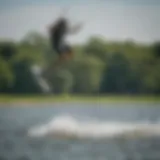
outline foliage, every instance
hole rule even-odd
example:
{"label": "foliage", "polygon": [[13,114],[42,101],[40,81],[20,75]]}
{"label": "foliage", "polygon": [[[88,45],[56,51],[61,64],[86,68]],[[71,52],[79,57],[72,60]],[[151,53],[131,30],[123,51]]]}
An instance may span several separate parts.
{"label": "foliage", "polygon": [[[137,44],[133,42],[110,42],[98,37],[91,37],[85,45],[75,45],[74,48],[75,55],[74,59],[67,64],[64,64],[61,69],[56,71],[50,81],[54,93],[64,93],[97,94],[103,93],[104,94],[108,93],[117,94],[160,94],[160,61],[159,57],[160,53],[160,43],[158,42],[149,45],[141,44]],[[0,93],[40,93],[42,92],[38,85],[34,79],[30,69],[31,66],[35,64],[43,68],[46,67],[55,61],[57,57],[56,53],[52,49],[48,41],[44,36],[37,32],[30,32],[19,42],[8,42],[0,41]]]}

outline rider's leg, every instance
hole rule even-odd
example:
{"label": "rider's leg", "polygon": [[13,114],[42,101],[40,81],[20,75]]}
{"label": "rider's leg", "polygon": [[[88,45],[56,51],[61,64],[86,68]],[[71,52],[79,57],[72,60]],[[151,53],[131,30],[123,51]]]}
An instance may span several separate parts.
{"label": "rider's leg", "polygon": [[60,53],[57,60],[55,61],[57,62],[53,62],[49,68],[47,69],[46,78],[47,78],[51,77],[49,76],[52,75],[52,72],[62,65],[66,62],[67,62],[73,58],[73,52],[71,48],[67,46],[64,51]]}

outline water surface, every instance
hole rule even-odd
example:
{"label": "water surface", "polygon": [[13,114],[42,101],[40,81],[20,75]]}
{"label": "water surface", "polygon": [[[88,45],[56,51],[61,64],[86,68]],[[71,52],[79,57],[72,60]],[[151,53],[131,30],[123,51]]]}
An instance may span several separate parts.
{"label": "water surface", "polygon": [[18,160],[16,159],[24,160],[54,160],[52,159],[61,160],[116,160],[114,159],[123,160],[127,160],[131,159],[136,160],[160,160],[160,139],[156,137],[149,138],[145,139],[136,138],[132,139],[113,139],[99,140],[87,139],[83,140],[73,139],[64,139],[48,137],[38,138],[28,137],[26,133],[31,128],[39,125],[46,124],[55,118],[60,117],[67,115],[84,124],[89,121],[97,120],[102,121],[108,123],[114,122],[127,123],[139,123],[146,122],[152,124],[159,123],[160,117],[160,112],[159,103],[112,103],[100,104],[96,103],[57,103],[55,104],[50,103],[36,104],[31,105],[23,104],[14,104],[10,106],[6,107],[1,106],[0,111],[0,160]]}

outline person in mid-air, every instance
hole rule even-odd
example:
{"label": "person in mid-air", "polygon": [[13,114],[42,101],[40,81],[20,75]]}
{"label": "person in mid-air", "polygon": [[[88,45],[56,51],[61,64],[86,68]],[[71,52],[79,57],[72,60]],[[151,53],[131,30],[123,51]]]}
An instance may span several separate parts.
{"label": "person in mid-air", "polygon": [[65,42],[65,38],[67,34],[77,33],[81,27],[82,25],[80,24],[75,26],[71,28],[69,25],[69,23],[66,18],[61,17],[53,24],[49,27],[49,37],[51,45],[53,50],[55,50],[58,55],[58,59],[54,64],[53,63],[49,69],[49,72],[52,71],[59,66],[65,62],[73,58],[74,53],[71,46],[70,46]]}

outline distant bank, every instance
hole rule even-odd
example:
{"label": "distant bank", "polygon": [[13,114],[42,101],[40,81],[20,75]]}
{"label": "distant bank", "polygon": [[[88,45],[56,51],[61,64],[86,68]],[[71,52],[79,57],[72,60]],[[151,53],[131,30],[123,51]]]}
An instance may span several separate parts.
{"label": "distant bank", "polygon": [[160,103],[160,96],[139,96],[115,95],[95,96],[79,95],[81,96],[65,95],[61,96],[49,95],[0,95],[0,104],[4,104],[21,103],[29,103],[27,104],[36,103],[58,103],[77,102],[102,103],[111,103],[111,102],[115,103],[124,102],[122,103],[129,102],[156,102]]}

